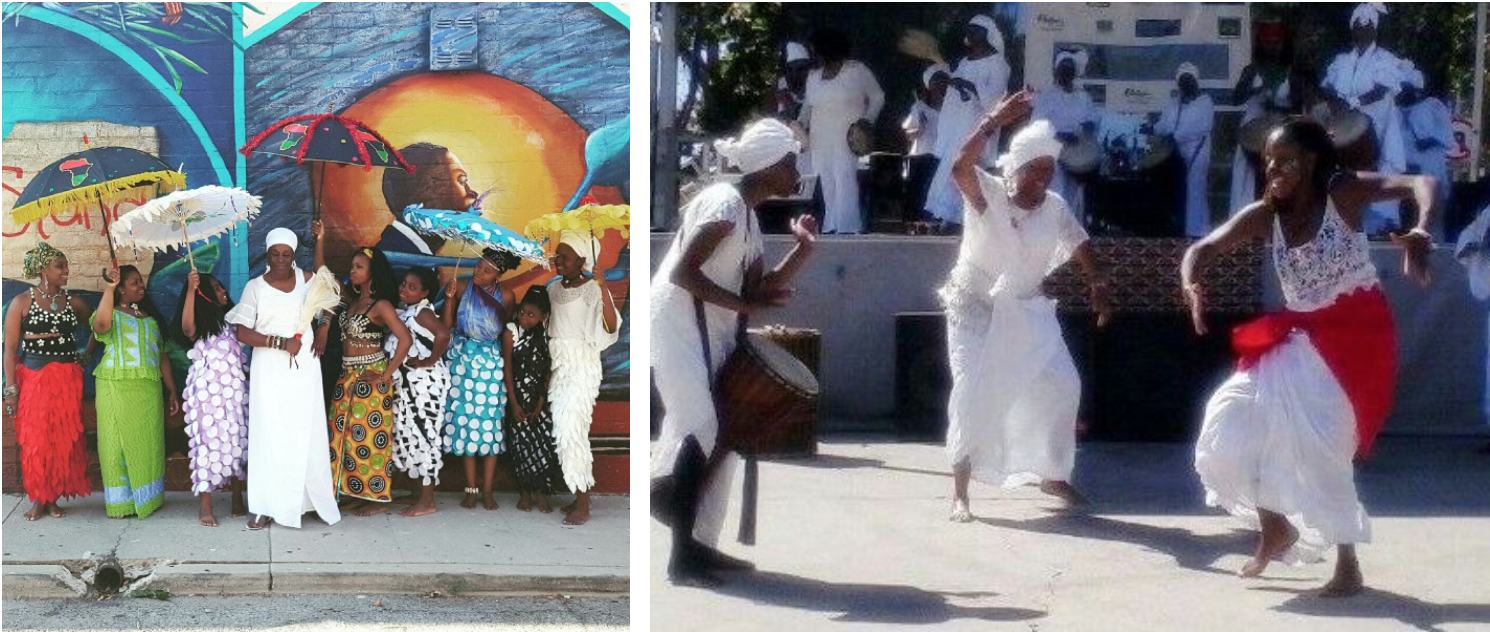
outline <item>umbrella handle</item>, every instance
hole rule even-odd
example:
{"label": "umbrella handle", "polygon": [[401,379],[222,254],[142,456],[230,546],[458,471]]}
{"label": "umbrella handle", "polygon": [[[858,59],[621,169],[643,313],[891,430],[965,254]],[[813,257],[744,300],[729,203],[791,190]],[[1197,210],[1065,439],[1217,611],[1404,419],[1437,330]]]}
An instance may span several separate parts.
{"label": "umbrella handle", "polygon": [[186,225],[185,219],[181,211],[181,203],[178,201],[178,216],[182,221],[182,230],[185,241],[184,247],[186,251],[192,271],[197,272],[194,260],[194,255],[190,245],[190,240]]}
{"label": "umbrella handle", "polygon": [[112,235],[108,211],[105,205],[101,194],[95,199],[97,199],[104,223],[104,230],[110,253],[111,264],[117,268],[117,257]]}

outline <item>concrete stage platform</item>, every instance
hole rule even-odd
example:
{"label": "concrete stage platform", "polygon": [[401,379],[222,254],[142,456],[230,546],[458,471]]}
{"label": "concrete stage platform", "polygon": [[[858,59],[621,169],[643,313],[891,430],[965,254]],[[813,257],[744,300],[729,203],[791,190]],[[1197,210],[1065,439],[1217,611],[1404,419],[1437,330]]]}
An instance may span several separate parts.
{"label": "concrete stage platform", "polygon": [[[797,295],[787,308],[758,316],[752,325],[780,324],[818,329],[822,331],[821,370],[823,429],[888,429],[894,425],[896,386],[896,313],[940,310],[935,291],[956,259],[959,237],[872,235],[821,238],[818,252],[797,281]],[[1464,434],[1485,432],[1487,306],[1469,296],[1464,270],[1445,248],[1433,254],[1434,285],[1423,290],[1402,277],[1400,251],[1386,244],[1374,246],[1372,252],[1398,322],[1400,379],[1396,411],[1387,426],[1387,434]],[[1258,276],[1263,305],[1270,306],[1281,302],[1269,258],[1264,255]],[[774,263],[792,246],[790,235],[766,235],[767,259]],[[653,272],[675,238],[671,233],[651,234]],[[1170,271],[1178,288],[1178,268]],[[1154,349],[1154,354],[1174,350]]]}

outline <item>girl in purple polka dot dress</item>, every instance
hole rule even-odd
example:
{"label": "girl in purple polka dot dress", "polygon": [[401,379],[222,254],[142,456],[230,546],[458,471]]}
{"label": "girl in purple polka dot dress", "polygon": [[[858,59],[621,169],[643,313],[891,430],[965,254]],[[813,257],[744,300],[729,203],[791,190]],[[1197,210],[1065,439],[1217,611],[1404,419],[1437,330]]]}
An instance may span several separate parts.
{"label": "girl in purple polka dot dress", "polygon": [[189,275],[178,312],[179,320],[173,330],[190,349],[188,355],[192,362],[185,385],[183,401],[186,429],[190,442],[189,456],[192,474],[192,491],[201,498],[199,521],[204,526],[217,526],[211,503],[211,492],[232,486],[232,516],[246,515],[243,493],[248,442],[246,358],[236,337],[235,326],[226,322],[224,316],[234,306],[226,289],[216,278],[193,271]]}

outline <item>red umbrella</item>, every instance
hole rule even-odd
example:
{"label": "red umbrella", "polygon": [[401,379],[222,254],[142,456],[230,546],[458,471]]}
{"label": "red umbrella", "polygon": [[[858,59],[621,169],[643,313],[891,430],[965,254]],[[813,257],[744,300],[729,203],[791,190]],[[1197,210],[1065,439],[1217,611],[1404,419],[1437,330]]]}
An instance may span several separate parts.
{"label": "red umbrella", "polygon": [[411,173],[415,170],[391,144],[376,131],[358,121],[328,112],[293,116],[280,120],[255,136],[238,150],[246,157],[254,153],[270,154],[293,159],[302,166],[307,160],[320,164],[320,177],[315,195],[315,218],[319,219],[321,212],[319,188],[325,184],[325,163],[357,165],[368,171],[375,167],[403,169]]}

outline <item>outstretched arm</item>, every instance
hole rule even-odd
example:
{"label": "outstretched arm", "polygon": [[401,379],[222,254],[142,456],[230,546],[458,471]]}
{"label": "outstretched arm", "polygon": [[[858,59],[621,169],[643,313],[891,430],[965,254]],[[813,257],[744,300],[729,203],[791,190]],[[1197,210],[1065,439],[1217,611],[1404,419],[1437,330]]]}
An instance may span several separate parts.
{"label": "outstretched arm", "polygon": [[1253,240],[1266,238],[1272,211],[1263,201],[1253,203],[1186,250],[1182,261],[1180,274],[1183,293],[1190,310],[1194,329],[1197,334],[1203,335],[1208,332],[1203,319],[1204,307],[1204,292],[1199,280],[1202,272],[1215,258]]}
{"label": "outstretched arm", "polygon": [[1433,248],[1432,236],[1428,229],[1435,215],[1435,193],[1438,183],[1434,177],[1422,175],[1397,175],[1361,172],[1345,180],[1332,191],[1342,212],[1354,226],[1359,226],[1366,207],[1375,202],[1408,199],[1412,199],[1418,211],[1417,224],[1405,234],[1392,236],[1392,242],[1404,249],[1403,272],[1424,287],[1432,281],[1428,257]]}
{"label": "outstretched arm", "polygon": [[987,207],[977,175],[979,161],[983,154],[989,138],[1000,129],[1022,118],[1029,113],[1032,107],[1033,92],[1022,90],[1003,99],[990,114],[984,117],[978,126],[963,142],[953,165],[952,176],[959,190],[972,208],[980,214],[986,211]]}
{"label": "outstretched arm", "polygon": [[768,293],[776,292],[786,287],[801,269],[815,249],[818,229],[816,221],[811,215],[803,215],[791,221],[791,229],[797,241],[793,248],[772,271],[765,274],[762,280],[763,289]]}

